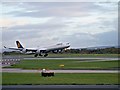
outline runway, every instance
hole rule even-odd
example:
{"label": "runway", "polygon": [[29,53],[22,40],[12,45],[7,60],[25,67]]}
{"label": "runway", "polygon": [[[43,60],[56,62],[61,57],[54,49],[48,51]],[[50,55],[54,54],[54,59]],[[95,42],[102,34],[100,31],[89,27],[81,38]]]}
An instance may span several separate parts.
{"label": "runway", "polygon": [[95,57],[93,58],[89,57],[85,58],[84,56],[84,58],[80,57],[77,57],[73,58],[75,57],[67,58],[37,58],[31,57],[33,58],[24,58],[24,60],[39,60],[43,59],[48,60],[57,60],[55,59],[60,60],[69,60],[67,59],[71,60],[75,60],[73,59],[77,60],[75,59],[80,60],[89,60],[87,59],[92,60],[119,60],[119,58],[99,58]]}
{"label": "runway", "polygon": [[78,60],[119,60],[119,58],[117,57],[112,58],[104,57],[27,57],[18,55],[16,56],[17,55],[13,56],[7,55],[8,56],[4,56],[3,55],[2,60],[11,60],[15,59],[24,60],[75,60],[73,59]]}
{"label": "runway", "polygon": [[81,62],[91,62],[104,61],[115,61],[120,59],[118,58],[90,58],[86,57],[88,58],[77,57],[75,58],[24,58],[24,60],[77,60]]}
{"label": "runway", "polygon": [[[119,73],[118,70],[50,70],[48,71],[47,72],[62,73]],[[4,68],[3,67],[2,72],[15,73],[39,73],[42,71],[40,70],[28,70],[18,69],[20,68],[16,69],[18,68],[14,69],[8,68]]]}

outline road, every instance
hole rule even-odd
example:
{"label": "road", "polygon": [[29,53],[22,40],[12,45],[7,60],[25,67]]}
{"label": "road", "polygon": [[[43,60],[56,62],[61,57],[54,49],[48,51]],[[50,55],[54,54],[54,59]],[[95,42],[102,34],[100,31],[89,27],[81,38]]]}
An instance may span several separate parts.
{"label": "road", "polygon": [[29,58],[24,58],[24,60],[32,60],[36,59],[39,60],[44,59],[53,60],[57,60],[55,59],[59,60],[63,60],[64,59],[64,60],[71,59],[84,60],[89,60],[87,59],[92,60],[94,60],[92,59],[97,60],[118,60],[118,58],[102,58],[92,57],[94,58],[89,57],[85,58],[87,57],[75,57],[65,58],[47,58],[49,57],[45,58],[39,58],[29,57],[31,58],[27,57]]}
{"label": "road", "polygon": [[[118,73],[118,70],[50,70],[48,71],[47,72],[63,73]],[[2,72],[16,73],[39,73],[42,71],[40,70],[28,70],[18,69],[20,68],[16,69],[18,68],[14,69],[8,68],[4,68],[3,67]]]}
{"label": "road", "polygon": [[24,60],[79,60],[81,62],[90,62],[103,61],[115,61],[120,59],[116,58],[84,58],[78,57],[80,58],[24,58]]}
{"label": "road", "polygon": [[84,60],[89,60],[87,59],[92,60],[118,60],[118,57],[114,58],[100,57],[36,57],[38,58],[34,57],[28,57],[17,55],[12,56],[14,55],[9,56],[11,55],[4,55],[2,58],[3,60],[8,59],[19,59],[23,60],[21,59],[28,60],[33,60],[37,59],[38,60],[44,59],[53,60],[57,60],[55,59],[59,60],[64,59],[64,60],[71,59]]}

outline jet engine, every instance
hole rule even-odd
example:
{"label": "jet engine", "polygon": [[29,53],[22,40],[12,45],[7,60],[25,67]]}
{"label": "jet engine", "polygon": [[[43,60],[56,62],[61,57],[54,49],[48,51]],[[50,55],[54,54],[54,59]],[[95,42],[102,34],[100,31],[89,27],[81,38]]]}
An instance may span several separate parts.
{"label": "jet engine", "polygon": [[62,53],[62,50],[54,50],[51,52],[56,53]]}
{"label": "jet engine", "polygon": [[39,54],[40,52],[39,48],[36,52],[36,54]]}
{"label": "jet engine", "polygon": [[22,49],[21,51],[22,53],[26,53],[27,51],[27,49]]}

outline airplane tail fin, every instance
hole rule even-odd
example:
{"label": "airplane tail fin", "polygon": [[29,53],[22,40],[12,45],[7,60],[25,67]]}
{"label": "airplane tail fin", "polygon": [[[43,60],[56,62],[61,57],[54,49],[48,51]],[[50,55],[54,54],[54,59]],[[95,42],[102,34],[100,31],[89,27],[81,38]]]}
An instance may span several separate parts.
{"label": "airplane tail fin", "polygon": [[23,48],[23,46],[19,43],[21,42],[17,41],[16,42],[18,48]]}
{"label": "airplane tail fin", "polygon": [[4,48],[7,48],[5,45]]}

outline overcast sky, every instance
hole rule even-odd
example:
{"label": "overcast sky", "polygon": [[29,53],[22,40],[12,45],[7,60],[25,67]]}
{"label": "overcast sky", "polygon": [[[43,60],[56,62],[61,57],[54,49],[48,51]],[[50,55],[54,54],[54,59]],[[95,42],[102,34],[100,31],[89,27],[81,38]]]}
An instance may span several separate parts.
{"label": "overcast sky", "polygon": [[95,47],[93,46],[111,46],[115,45],[116,46],[118,42],[118,21],[117,23],[118,17],[118,3],[116,2],[107,3],[105,2],[98,3],[92,2],[55,2],[25,2],[21,3],[17,2],[18,3],[12,2],[5,2],[0,5],[1,8],[2,6],[2,16],[0,16],[0,25],[2,28],[2,44],[9,47],[16,47],[15,42],[17,40],[21,41],[24,46],[27,47],[40,47],[49,46],[57,43],[64,42],[68,42],[70,43],[72,48]]}

